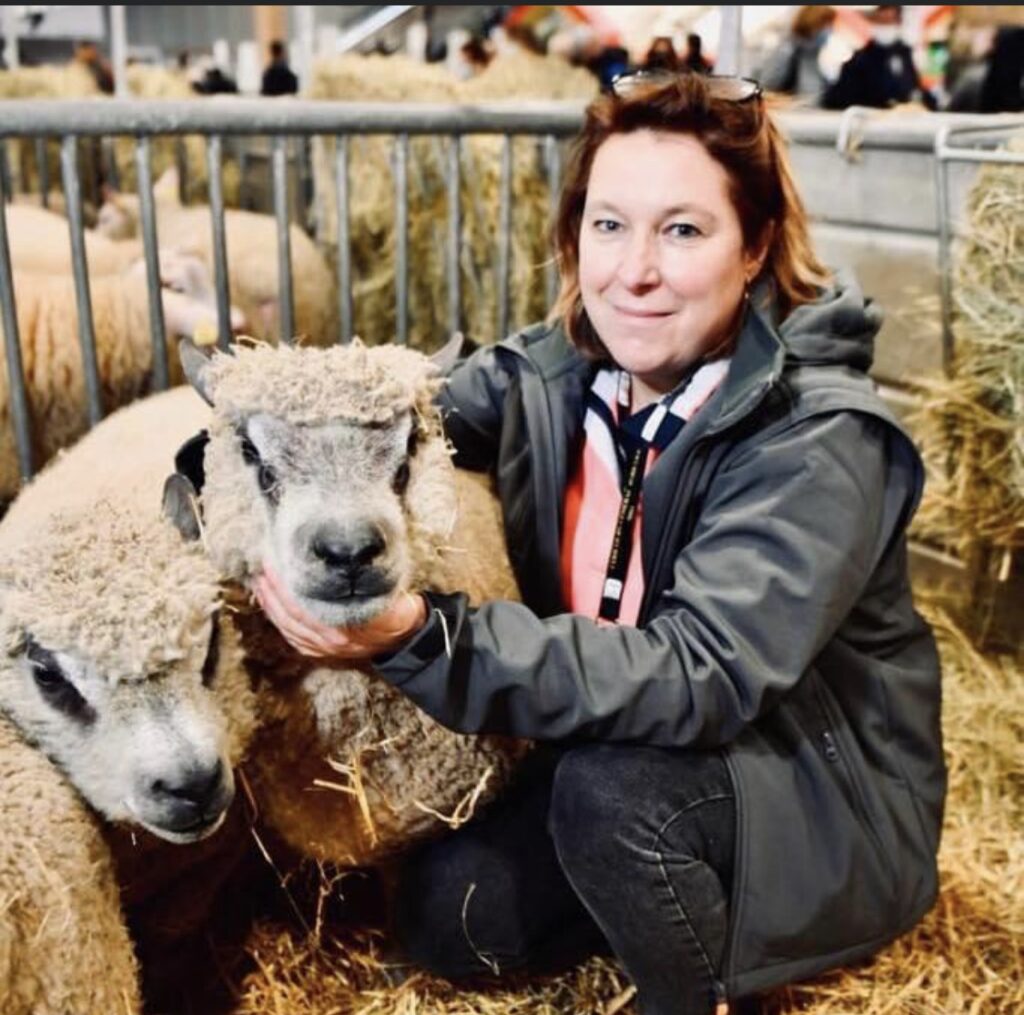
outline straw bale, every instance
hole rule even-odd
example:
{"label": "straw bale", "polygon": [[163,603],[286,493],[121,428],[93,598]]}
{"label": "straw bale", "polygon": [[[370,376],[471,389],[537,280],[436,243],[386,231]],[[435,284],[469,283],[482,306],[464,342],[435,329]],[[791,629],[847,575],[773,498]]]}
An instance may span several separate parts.
{"label": "straw bale", "polygon": [[[1024,821],[1024,662],[1007,655],[983,655],[941,610],[926,603],[922,606],[938,636],[945,674],[944,729],[950,786],[940,858],[941,892],[938,903],[915,930],[892,944],[869,962],[775,992],[761,1000],[764,1015],[955,1015],[984,1011],[985,1015],[1017,1015],[1024,1007]],[[598,957],[559,977],[514,981],[487,990],[459,988],[388,960],[388,944],[380,932],[368,929],[338,931],[311,919],[312,934],[295,933],[282,923],[262,923],[247,944],[254,967],[240,986],[235,1014],[278,1013],[285,1015],[551,1015],[572,1012],[636,1015],[627,980],[613,962]]]}
{"label": "straw bale", "polygon": [[[927,381],[922,385],[923,409],[910,422],[923,447],[931,488],[915,525],[918,535],[971,563],[1024,548],[1024,167],[987,165],[979,171],[966,202],[966,228],[954,251],[953,298],[954,360],[949,378]],[[1017,135],[1006,146],[1012,150],[1024,151],[1024,135]]]}
{"label": "straw bale", "polygon": [[[126,81],[128,90],[132,97],[150,100],[176,100],[197,98],[185,75],[178,71],[152,66],[134,65],[127,68]],[[187,173],[188,199],[198,199],[207,193],[207,177],[204,142],[199,136],[188,136],[183,139]],[[114,157],[116,161],[119,189],[135,191],[137,187],[134,138],[122,136],[114,140]],[[154,179],[166,171],[177,166],[177,138],[168,136],[154,139],[151,145],[151,166]]]}
{"label": "straw bale", "polygon": [[[496,59],[484,73],[466,82],[457,81],[439,67],[398,58],[348,56],[318,63],[309,93],[312,98],[404,102],[468,102],[591,97],[596,87],[591,76],[560,61],[523,54]],[[395,292],[395,206],[391,141],[359,136],[350,142],[350,199],[355,329],[369,343],[393,341],[396,325]],[[445,260],[447,237],[446,148],[441,138],[411,138],[409,166],[409,266],[410,344],[419,348],[435,348],[449,333],[447,270]],[[497,341],[498,250],[501,138],[492,136],[473,136],[463,139],[461,154],[462,251],[461,255],[463,328],[480,342]],[[518,138],[513,141],[513,177],[510,300],[510,327],[543,317],[547,309],[542,267],[548,255],[547,236],[552,198],[545,177],[542,149],[534,139]],[[333,140],[317,140],[314,146],[314,174],[320,207],[321,239],[337,246]]]}

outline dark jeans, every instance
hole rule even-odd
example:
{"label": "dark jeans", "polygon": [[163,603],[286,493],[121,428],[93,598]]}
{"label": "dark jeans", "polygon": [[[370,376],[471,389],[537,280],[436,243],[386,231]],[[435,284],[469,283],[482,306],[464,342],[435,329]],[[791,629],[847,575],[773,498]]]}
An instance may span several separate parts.
{"label": "dark jeans", "polygon": [[451,980],[515,972],[546,972],[572,964],[591,952],[611,948],[634,982],[643,1015],[707,1015],[721,994],[718,979],[726,937],[735,834],[735,802],[725,762],[718,753],[615,745],[586,745],[563,750],[538,747],[514,789],[463,829],[418,851],[405,866],[399,887],[395,929],[409,959]]}

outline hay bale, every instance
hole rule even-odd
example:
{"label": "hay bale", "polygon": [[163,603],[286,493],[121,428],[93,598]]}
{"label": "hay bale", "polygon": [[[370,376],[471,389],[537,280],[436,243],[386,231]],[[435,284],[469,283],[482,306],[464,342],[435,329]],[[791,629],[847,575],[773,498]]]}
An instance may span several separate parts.
{"label": "hay bale", "polygon": [[[498,59],[479,77],[460,83],[438,66],[420,64],[404,58],[347,56],[317,63],[308,96],[322,99],[406,102],[483,102],[491,100],[592,97],[596,87],[593,77],[564,63],[523,53]],[[369,343],[393,341],[396,328],[395,289],[395,209],[390,140],[359,136],[351,141],[350,187],[353,287],[356,331]],[[446,149],[440,138],[412,138],[409,164],[410,345],[434,349],[449,333],[447,273],[445,263],[447,206],[445,181]],[[462,313],[465,331],[481,343],[497,341],[498,250],[496,237],[500,196],[501,138],[474,135],[463,140],[461,155],[462,271]],[[547,310],[542,269],[548,255],[547,235],[551,204],[541,149],[535,139],[517,137],[513,144],[513,221],[511,242],[510,319],[512,326],[541,318]],[[314,175],[320,210],[320,239],[337,247],[333,139],[317,139],[314,148]]]}
{"label": "hay bale", "polygon": [[[929,493],[916,522],[914,535],[962,558],[976,571],[990,559],[1018,552],[1024,545],[1024,167],[989,165],[980,170],[966,201],[966,231],[954,250],[953,317],[955,356],[949,378],[927,381],[921,386],[925,406],[910,422],[923,447],[929,475]],[[1024,134],[1010,140],[1009,149],[1024,152]]]}
{"label": "hay bale", "polygon": [[[29,67],[0,71],[0,100],[63,99],[100,98],[101,94],[92,75],[82,64],[73,61],[66,64]],[[42,187],[34,139],[9,138],[6,143],[9,162],[14,178],[15,190],[39,193]],[[46,161],[50,181],[60,181],[60,150],[58,142],[47,142],[46,147]],[[86,178],[96,163],[91,153],[83,151],[80,161],[80,171]],[[87,196],[95,197],[90,191]]]}
{"label": "hay bale", "polygon": [[[1024,1008],[1024,844],[1020,831],[1024,822],[1024,661],[1006,655],[983,655],[942,611],[925,603],[923,608],[938,636],[945,676],[944,729],[950,784],[940,856],[941,892],[938,904],[916,928],[868,962],[772,993],[762,1001],[765,1015],[953,1015],[975,1011],[991,1015],[1018,1015]],[[598,957],[561,976],[510,983],[487,991],[461,990],[411,969],[403,983],[385,960],[386,947],[378,931],[332,932],[317,915],[309,919],[310,933],[296,932],[279,923],[262,923],[247,943],[255,968],[241,983],[234,1015],[279,1012],[289,1015],[470,1015],[549,1015],[566,1012],[636,1013],[627,981],[615,964]]]}

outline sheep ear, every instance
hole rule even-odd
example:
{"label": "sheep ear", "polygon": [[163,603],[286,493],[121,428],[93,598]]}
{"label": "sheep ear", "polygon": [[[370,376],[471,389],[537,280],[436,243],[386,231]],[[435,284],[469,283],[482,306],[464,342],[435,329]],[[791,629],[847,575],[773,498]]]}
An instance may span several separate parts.
{"label": "sheep ear", "polygon": [[201,537],[201,527],[198,512],[196,491],[191,482],[184,476],[179,473],[173,473],[165,482],[162,501],[162,510],[164,515],[175,527],[187,542],[196,541]]}
{"label": "sheep ear", "polygon": [[443,348],[430,357],[431,362],[439,373],[444,376],[450,373],[458,361],[462,348],[464,339],[461,332],[455,332]]}
{"label": "sheep ear", "polygon": [[210,406],[214,404],[209,382],[208,370],[213,355],[202,351],[190,338],[183,338],[179,344],[179,356],[183,370],[188,381],[196,391]]}

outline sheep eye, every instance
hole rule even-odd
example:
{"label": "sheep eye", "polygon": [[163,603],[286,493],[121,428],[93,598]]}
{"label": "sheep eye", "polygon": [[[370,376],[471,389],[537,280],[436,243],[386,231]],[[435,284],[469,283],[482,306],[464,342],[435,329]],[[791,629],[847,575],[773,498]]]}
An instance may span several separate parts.
{"label": "sheep eye", "polygon": [[257,481],[261,491],[271,500],[276,503],[278,490],[278,479],[276,471],[263,461],[256,446],[244,432],[239,431],[238,436],[240,441],[243,461],[247,464],[257,467]]}
{"label": "sheep eye", "polygon": [[203,685],[209,688],[216,672],[219,660],[219,644],[220,640],[219,621],[219,612],[212,615],[212,622],[211,633],[206,656],[201,671]]}
{"label": "sheep eye", "polygon": [[26,652],[26,656],[31,666],[36,685],[46,702],[57,710],[86,723],[92,722],[95,718],[95,712],[84,698],[67,678],[54,655],[29,638]]}
{"label": "sheep eye", "polygon": [[408,460],[401,463],[396,472],[393,482],[393,487],[396,493],[403,494],[407,488],[410,478],[410,466]]}
{"label": "sheep eye", "polygon": [[273,468],[261,462],[258,467],[257,476],[258,483],[262,492],[269,497],[276,499],[275,494],[278,484],[277,475]]}
{"label": "sheep eye", "polygon": [[254,443],[245,434],[240,434],[241,447],[243,460],[248,464],[259,465],[261,462],[260,454]]}

